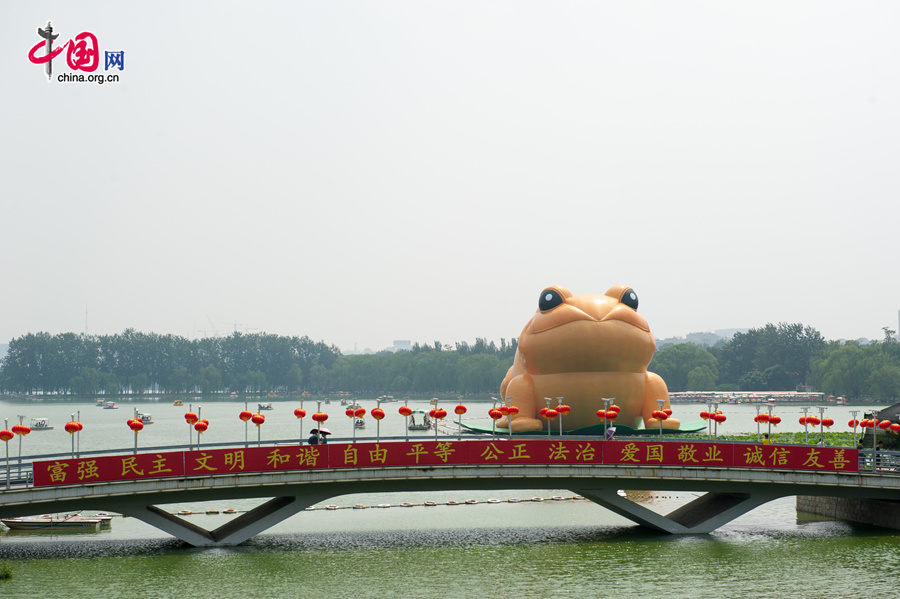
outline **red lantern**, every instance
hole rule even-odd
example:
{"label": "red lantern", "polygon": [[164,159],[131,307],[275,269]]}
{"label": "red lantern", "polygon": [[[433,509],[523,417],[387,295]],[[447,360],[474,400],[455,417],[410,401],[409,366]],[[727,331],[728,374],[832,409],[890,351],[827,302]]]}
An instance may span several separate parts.
{"label": "red lantern", "polygon": [[543,417],[545,417],[546,413],[549,408],[545,407],[539,410],[539,414]]}
{"label": "red lantern", "polygon": [[76,421],[70,421],[65,424],[65,429],[67,433],[73,434],[78,432],[80,423]]}
{"label": "red lantern", "polygon": [[510,407],[506,405],[501,405],[499,409],[500,413],[504,415],[508,415],[510,412]]}
{"label": "red lantern", "polygon": [[185,419],[188,424],[191,425],[195,424],[197,422],[199,418],[197,414],[192,412],[187,412],[184,416]]}
{"label": "red lantern", "polygon": [[465,405],[459,404],[454,409],[455,414],[460,415],[464,415],[467,411],[467,409]]}
{"label": "red lantern", "polygon": [[327,421],[328,417],[328,413],[322,413],[318,412],[313,414],[312,419],[317,422],[321,423]]}
{"label": "red lantern", "polygon": [[616,419],[618,415],[618,411],[614,411],[610,410],[606,412],[606,419],[612,421]]}
{"label": "red lantern", "polygon": [[207,430],[209,425],[208,420],[202,419],[197,421],[194,425],[196,431],[201,434]]}
{"label": "red lantern", "polygon": [[651,413],[651,417],[654,419],[660,419],[660,416],[661,412],[659,410],[655,410]]}
{"label": "red lantern", "polygon": [[607,413],[606,411],[601,409],[596,412],[596,416],[600,419],[602,420],[606,418],[607,417]]}
{"label": "red lantern", "polygon": [[430,411],[429,409],[428,416],[431,418],[435,418],[436,416],[436,409],[434,408],[433,407]]}
{"label": "red lantern", "polygon": [[880,429],[885,430],[889,429],[892,423],[888,420],[884,420],[879,423],[878,426]]}
{"label": "red lantern", "polygon": [[671,416],[673,412],[671,409],[666,409],[664,410],[663,410],[666,414],[667,417]]}
{"label": "red lantern", "polygon": [[379,421],[385,417],[385,413],[383,409],[377,407],[371,410],[371,416],[377,420],[379,420]]}
{"label": "red lantern", "polygon": [[710,417],[710,412],[705,411],[701,411],[699,414],[702,419],[705,420],[709,419]]}
{"label": "red lantern", "polygon": [[7,442],[13,438],[15,436],[13,432],[9,430],[5,429],[1,430],[0,431],[0,438],[3,442]]}
{"label": "red lantern", "polygon": [[500,419],[503,415],[501,411],[493,408],[488,411],[488,415],[495,421]]}
{"label": "red lantern", "polygon": [[251,422],[257,426],[259,426],[265,422],[265,415],[264,415],[260,413],[256,413],[251,416]]}
{"label": "red lantern", "polygon": [[830,418],[826,418],[821,421],[821,422],[823,426],[829,428],[834,425],[834,420]]}
{"label": "red lantern", "polygon": [[354,416],[357,418],[363,418],[366,413],[366,409],[362,408],[357,408],[354,412]]}
{"label": "red lantern", "polygon": [[552,420],[556,418],[559,414],[557,410],[551,408],[547,410],[545,414],[545,418]]}
{"label": "red lantern", "polygon": [[609,407],[609,410],[614,412],[618,414],[620,412],[621,408],[618,406],[614,404]]}
{"label": "red lantern", "polygon": [[24,436],[28,435],[31,431],[30,427],[25,425],[21,425],[17,424],[12,427],[11,429],[14,434]]}
{"label": "red lantern", "polygon": [[566,404],[559,404],[556,409],[560,415],[565,415],[571,412],[571,406],[570,406]]}
{"label": "red lantern", "polygon": [[765,413],[760,413],[758,416],[758,422],[763,423],[765,423],[769,421],[769,414]]}
{"label": "red lantern", "polygon": [[139,419],[130,419],[126,422],[133,432],[138,432],[142,430],[144,426],[143,422]]}
{"label": "red lantern", "polygon": [[810,416],[806,418],[807,425],[808,424],[812,426],[818,426],[821,422],[819,418],[814,416]]}
{"label": "red lantern", "polygon": [[726,416],[722,413],[718,412],[714,415],[714,420],[718,423],[723,423],[727,420]]}
{"label": "red lantern", "polygon": [[355,413],[355,412],[354,408],[349,408],[345,410],[345,415],[349,418],[353,418]]}
{"label": "red lantern", "polygon": [[508,411],[509,415],[515,415],[519,413],[519,408],[515,406],[509,406]]}
{"label": "red lantern", "polygon": [[863,419],[859,421],[859,426],[864,429],[869,428],[871,425],[871,421],[868,419]]}
{"label": "red lantern", "polygon": [[438,419],[444,419],[447,415],[447,414],[446,410],[442,409],[436,409],[435,412],[435,417]]}
{"label": "red lantern", "polygon": [[895,433],[900,433],[900,423],[892,423],[890,426],[890,430]]}
{"label": "red lantern", "polygon": [[778,416],[773,416],[768,420],[770,421],[772,425],[779,425],[782,419]]}
{"label": "red lantern", "polygon": [[[249,421],[252,417],[252,413],[249,411],[244,410],[239,413],[239,419],[245,422]],[[186,417],[187,420],[187,414],[185,417]]]}
{"label": "red lantern", "polygon": [[304,418],[306,415],[306,410],[301,408],[296,408],[293,413],[299,419]]}
{"label": "red lantern", "polygon": [[398,410],[399,414],[405,417],[409,417],[412,413],[412,409],[407,406],[400,406]]}

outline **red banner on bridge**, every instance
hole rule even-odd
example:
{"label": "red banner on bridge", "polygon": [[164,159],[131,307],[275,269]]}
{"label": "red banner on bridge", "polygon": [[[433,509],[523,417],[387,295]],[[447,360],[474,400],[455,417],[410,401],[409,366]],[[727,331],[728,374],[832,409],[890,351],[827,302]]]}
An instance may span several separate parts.
{"label": "red banner on bridge", "polygon": [[462,465],[510,465],[599,464],[618,465],[784,469],[856,472],[858,468],[858,450],[847,448],[657,440],[611,441],[564,439],[514,439],[488,440],[450,440],[289,446],[291,445],[186,451],[39,461],[34,462],[34,486],[47,486],[172,477],[339,468],[360,468]]}
{"label": "red banner on bridge", "polygon": [[183,452],[167,452],[130,455],[108,456],[46,461],[36,461],[33,466],[34,486],[78,484],[149,478],[184,476],[184,467]]}

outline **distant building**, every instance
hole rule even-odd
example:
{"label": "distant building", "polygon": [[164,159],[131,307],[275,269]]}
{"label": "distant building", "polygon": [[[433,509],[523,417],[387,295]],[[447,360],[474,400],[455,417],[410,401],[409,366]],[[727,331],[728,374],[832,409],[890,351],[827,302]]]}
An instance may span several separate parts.
{"label": "distant building", "polygon": [[401,351],[412,351],[412,344],[411,340],[394,340],[392,346],[386,350],[395,353]]}

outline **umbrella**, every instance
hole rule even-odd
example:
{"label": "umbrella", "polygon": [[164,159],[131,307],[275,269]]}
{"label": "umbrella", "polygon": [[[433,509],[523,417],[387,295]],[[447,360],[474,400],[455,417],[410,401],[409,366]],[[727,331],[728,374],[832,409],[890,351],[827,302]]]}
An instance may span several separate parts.
{"label": "umbrella", "polygon": [[315,429],[313,429],[309,432],[312,434],[320,434],[325,435],[332,434],[330,430],[326,428],[322,427]]}
{"label": "umbrella", "polygon": [[606,434],[606,440],[612,440],[616,431],[616,427],[612,426],[607,429]]}

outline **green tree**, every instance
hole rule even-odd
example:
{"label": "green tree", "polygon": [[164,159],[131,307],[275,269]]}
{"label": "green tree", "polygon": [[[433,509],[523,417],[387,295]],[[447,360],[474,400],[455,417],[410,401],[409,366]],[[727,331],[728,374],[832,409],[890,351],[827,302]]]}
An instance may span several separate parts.
{"label": "green tree", "polygon": [[[696,376],[702,372],[707,378],[695,382],[703,384],[704,389],[714,388],[718,372],[718,364],[714,355],[704,348],[694,344],[684,343],[670,346],[656,352],[648,368],[662,377],[670,391],[702,390],[692,386],[689,375],[692,371],[699,368],[703,369]],[[708,377],[712,377],[712,383],[707,382]]]}

